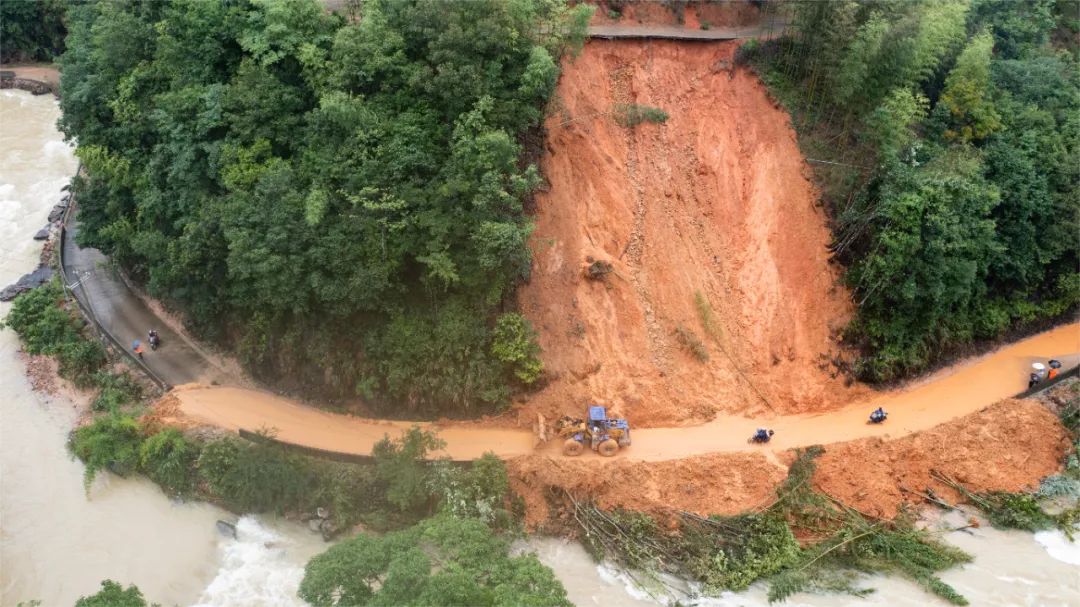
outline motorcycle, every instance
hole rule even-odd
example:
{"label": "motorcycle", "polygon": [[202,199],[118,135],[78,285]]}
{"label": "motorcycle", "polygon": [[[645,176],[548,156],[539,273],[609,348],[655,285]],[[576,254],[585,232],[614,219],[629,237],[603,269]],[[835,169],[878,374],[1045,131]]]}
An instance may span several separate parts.
{"label": "motorcycle", "polygon": [[868,423],[873,424],[879,424],[884,422],[887,418],[887,413],[883,410],[879,409],[871,413],[869,418]]}
{"label": "motorcycle", "polygon": [[759,429],[755,434],[748,439],[748,444],[764,444],[769,442],[774,433],[773,429],[767,430]]}
{"label": "motorcycle", "polygon": [[148,337],[148,341],[152,350],[156,350],[160,344],[160,339],[159,335],[155,333],[151,333]]}

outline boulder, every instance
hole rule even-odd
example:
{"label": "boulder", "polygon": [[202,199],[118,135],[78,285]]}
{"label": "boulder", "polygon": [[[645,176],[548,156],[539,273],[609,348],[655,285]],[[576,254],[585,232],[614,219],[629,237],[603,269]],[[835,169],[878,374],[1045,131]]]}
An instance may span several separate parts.
{"label": "boulder", "polygon": [[227,537],[237,538],[237,534],[236,525],[227,521],[221,520],[216,521],[216,527],[219,533]]}
{"label": "boulder", "polygon": [[66,204],[56,204],[50,212],[47,220],[51,223],[58,221],[62,218],[64,213],[66,209]]}
{"label": "boulder", "polygon": [[13,284],[6,287],[0,291],[0,301],[11,301],[19,294],[37,287],[49,281],[53,275],[53,269],[47,266],[41,266],[33,272],[26,274]]}
{"label": "boulder", "polygon": [[34,240],[41,241],[49,239],[50,232],[49,225],[36,232],[33,238]]}
{"label": "boulder", "polygon": [[321,523],[319,530],[324,540],[328,542],[331,541],[343,531],[332,519],[324,519]]}

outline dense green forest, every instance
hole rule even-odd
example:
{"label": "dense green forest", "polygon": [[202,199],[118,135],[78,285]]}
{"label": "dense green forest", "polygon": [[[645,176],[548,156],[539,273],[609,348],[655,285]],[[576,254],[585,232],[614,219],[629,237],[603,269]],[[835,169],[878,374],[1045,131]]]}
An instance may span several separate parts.
{"label": "dense green forest", "polygon": [[77,142],[89,179],[77,181],[83,242],[106,251],[157,296],[183,308],[196,333],[234,349],[257,375],[282,386],[335,397],[361,395],[387,412],[406,414],[460,413],[505,404],[514,386],[535,382],[541,372],[532,327],[509,306],[515,285],[527,275],[531,259],[526,243],[531,227],[524,210],[540,180],[536,167],[522,160],[558,78],[558,56],[581,40],[591,8],[567,8],[562,0],[367,0],[349,18],[327,13],[315,0],[238,0],[229,2],[108,0],[71,6],[66,53],[62,57],[62,130]]}
{"label": "dense green forest", "polygon": [[64,22],[65,6],[69,0],[8,0],[0,3],[0,62],[41,61],[50,61],[58,57],[64,49],[64,40],[66,33]]}
{"label": "dense green forest", "polygon": [[1075,311],[1080,295],[1080,75],[1076,57],[1080,4],[1071,0],[932,0],[910,2],[838,1],[792,3],[794,34],[769,43],[744,45],[739,59],[751,62],[792,114],[806,156],[839,164],[814,164],[834,226],[834,252],[848,267],[847,278],[859,310],[847,336],[862,349],[854,370],[866,380],[887,381],[913,374],[976,342],[1035,327]]}

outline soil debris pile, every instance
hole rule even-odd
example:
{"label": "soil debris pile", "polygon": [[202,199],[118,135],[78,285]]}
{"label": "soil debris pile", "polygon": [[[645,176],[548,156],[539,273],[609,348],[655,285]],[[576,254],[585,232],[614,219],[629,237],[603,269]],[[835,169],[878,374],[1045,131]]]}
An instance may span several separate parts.
{"label": "soil debris pile", "polygon": [[600,509],[609,510],[618,508],[662,515],[678,510],[701,514],[736,514],[756,506],[765,506],[773,498],[775,487],[786,477],[786,469],[759,453],[718,453],[677,460],[658,462],[638,462],[621,459],[601,460],[591,458],[587,460],[557,459],[539,456],[528,456],[512,459],[507,463],[513,490],[526,501],[526,525],[535,527],[547,521],[552,513],[547,500],[548,494],[560,501],[564,491],[591,498]]}
{"label": "soil debris pile", "polygon": [[1037,488],[1040,479],[1057,471],[1070,446],[1068,433],[1054,414],[1036,401],[1008,399],[967,416],[929,430],[891,441],[875,438],[830,445],[818,462],[814,482],[819,490],[865,513],[888,518],[894,517],[903,503],[921,503],[928,488],[951,504],[961,499],[958,492],[933,478],[932,469],[954,479],[973,492],[1030,490]]}
{"label": "soil debris pile", "polygon": [[[950,503],[961,501],[958,492],[932,478],[932,469],[958,481],[973,492],[1036,489],[1041,478],[1056,472],[1070,446],[1068,434],[1055,415],[1037,401],[1008,399],[946,424],[897,439],[876,438],[826,445],[816,464],[813,488],[869,516],[895,518],[902,504],[921,504],[927,488]],[[555,458],[539,456],[518,457],[507,462],[513,490],[525,499],[527,524],[533,528],[568,515],[564,491],[594,501],[599,508],[640,511],[664,518],[679,510],[702,515],[733,515],[766,506],[774,500],[777,488],[787,477],[786,465],[795,460],[795,450],[784,452],[779,462],[770,451],[718,453],[659,462],[646,461]]]}
{"label": "soil debris pile", "polygon": [[[556,111],[547,120],[547,148],[541,167],[551,186],[537,197],[536,229],[531,240],[534,258],[531,282],[520,291],[520,307],[537,328],[551,382],[530,400],[526,412],[554,417],[578,411],[589,399],[602,402],[640,426],[698,423],[721,412],[750,414],[824,411],[864,388],[846,388],[833,363],[840,355],[835,336],[851,316],[851,302],[828,258],[829,233],[787,115],[776,107],[755,75],[731,68],[735,44],[590,41],[581,55],[566,64],[557,91]],[[616,119],[617,107],[655,108],[668,118],[622,126]]]}

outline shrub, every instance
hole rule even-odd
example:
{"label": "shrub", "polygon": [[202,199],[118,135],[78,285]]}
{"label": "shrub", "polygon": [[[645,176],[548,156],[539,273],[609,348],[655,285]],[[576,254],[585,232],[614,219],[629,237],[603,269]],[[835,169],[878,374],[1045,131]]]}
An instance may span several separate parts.
{"label": "shrub", "polygon": [[1035,531],[1054,527],[1054,519],[1045,513],[1033,495],[1024,493],[989,492],[978,495],[981,501],[977,502],[986,513],[992,525],[996,527]]}
{"label": "shrub", "polygon": [[710,356],[706,346],[693,331],[682,325],[678,325],[673,331],[679,344],[699,361],[704,362],[708,361]]}
{"label": "shrub", "polygon": [[59,306],[64,296],[59,283],[55,279],[45,285],[23,293],[17,296],[7,316],[0,322],[0,326],[9,327],[19,335],[25,351],[30,354],[56,354],[63,343],[75,340],[76,327],[72,318]]}
{"label": "shrub", "polygon": [[197,469],[201,478],[206,481],[212,493],[222,499],[232,508],[242,512],[272,512],[281,513],[302,509],[307,503],[307,497],[314,488],[318,479],[311,474],[312,469],[306,457],[289,452],[284,446],[268,441],[247,442],[235,439],[221,439],[206,445],[197,459]]}
{"label": "shrub", "polygon": [[224,496],[227,485],[227,477],[238,459],[240,451],[243,446],[240,440],[231,438],[225,438],[208,442],[203,447],[196,462],[196,469],[199,476],[206,484],[211,494]]}
{"label": "shrub", "polygon": [[510,556],[509,543],[478,520],[441,515],[424,521],[413,527],[381,536],[361,534],[335,545],[308,561],[298,595],[305,601],[317,607],[344,605],[483,605],[503,607],[522,605],[569,606],[564,588],[552,572],[532,555]]}
{"label": "shrub", "polygon": [[74,340],[63,343],[60,347],[58,352],[59,374],[70,380],[77,386],[84,388],[93,385],[95,374],[107,361],[106,353],[104,347],[97,342],[78,337]]}
{"label": "shrub", "polygon": [[111,580],[105,580],[101,582],[102,589],[94,595],[80,597],[75,603],[75,607],[146,607],[147,603],[137,586],[131,585],[125,589],[118,583]]}
{"label": "shrub", "polygon": [[187,440],[180,431],[174,428],[168,428],[147,438],[140,447],[139,458],[141,468],[149,477],[171,493],[183,495],[187,494],[193,489],[194,473],[194,465],[199,456],[199,445]]}
{"label": "shrub", "polygon": [[94,373],[106,363],[105,349],[98,342],[85,339],[81,333],[83,323],[62,307],[63,291],[58,281],[55,279],[45,285],[21,294],[17,297],[7,317],[0,323],[0,327],[10,327],[18,334],[26,352],[32,354],[56,355],[58,359],[60,375],[72,381],[79,387],[86,387],[92,384]]}
{"label": "shrub", "polygon": [[458,517],[476,518],[490,525],[495,524],[502,525],[509,521],[509,514],[505,508],[509,486],[508,477],[504,463],[492,453],[487,453],[466,468],[457,466],[448,461],[437,462],[432,468],[431,489],[439,499],[441,509]]}
{"label": "shrub", "polygon": [[313,474],[318,480],[317,486],[308,497],[305,509],[309,511],[315,507],[321,506],[329,508],[339,528],[347,528],[361,520],[368,522],[369,527],[385,528],[393,523],[370,522],[369,514],[385,507],[384,490],[377,480],[373,466],[313,460],[311,469]]}
{"label": "shrub", "polygon": [[429,479],[430,469],[425,459],[429,452],[443,448],[446,444],[433,434],[414,426],[394,442],[387,435],[374,446],[372,453],[375,461],[376,476],[386,487],[385,496],[387,501],[398,508],[400,512],[417,512],[427,503],[430,497],[429,488],[431,484]]}
{"label": "shrub", "polygon": [[506,313],[499,317],[493,332],[492,354],[509,369],[518,380],[527,385],[534,383],[543,375],[543,362],[539,359],[540,347],[536,341],[536,333],[530,322],[519,313]]}
{"label": "shrub", "polygon": [[669,116],[666,112],[659,108],[645,105],[633,104],[617,104],[614,110],[615,121],[620,125],[624,127],[631,128],[643,122],[660,123],[666,122]]}
{"label": "shrub", "polygon": [[73,452],[85,463],[84,482],[87,488],[93,481],[98,471],[108,469],[122,476],[138,468],[140,448],[143,440],[138,422],[133,417],[116,414],[97,417],[92,423],[77,429],[74,433],[71,445]]}
{"label": "shrub", "polygon": [[95,373],[92,380],[93,384],[99,387],[100,391],[92,403],[92,410],[99,412],[107,412],[111,413],[120,411],[123,407],[136,403],[143,397],[142,388],[134,378],[127,372],[115,374],[103,370]]}

